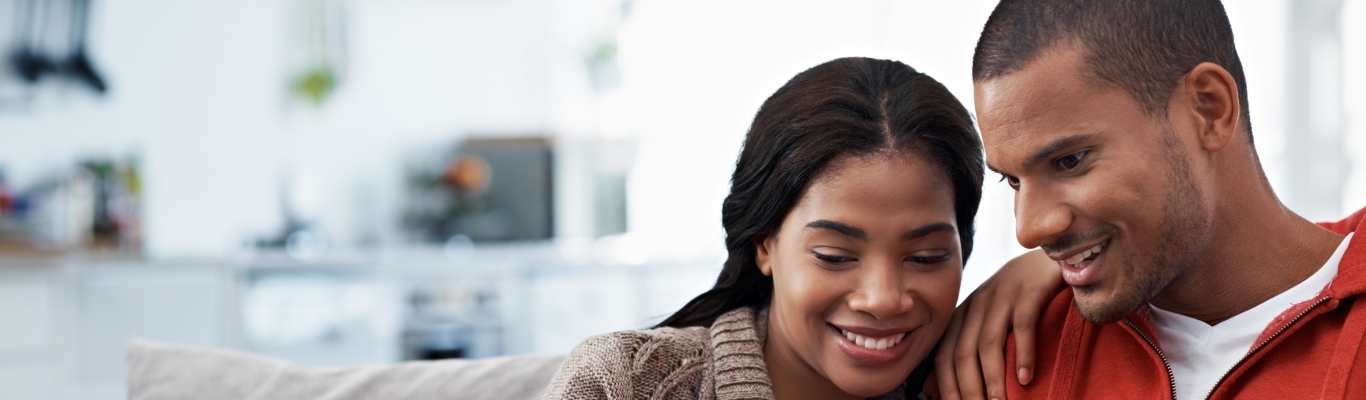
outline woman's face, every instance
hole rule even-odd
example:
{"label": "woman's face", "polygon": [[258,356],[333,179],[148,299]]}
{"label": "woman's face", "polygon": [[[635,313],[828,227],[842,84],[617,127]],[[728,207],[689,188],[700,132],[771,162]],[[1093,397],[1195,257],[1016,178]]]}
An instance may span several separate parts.
{"label": "woman's face", "polygon": [[896,153],[835,160],[828,171],[816,178],[791,210],[776,233],[758,244],[756,261],[764,274],[773,277],[774,286],[765,355],[771,373],[808,384],[830,383],[845,393],[866,398],[894,390],[929,352],[945,330],[954,309],[961,277],[962,261],[953,203],[953,189],[945,173],[918,157]]}

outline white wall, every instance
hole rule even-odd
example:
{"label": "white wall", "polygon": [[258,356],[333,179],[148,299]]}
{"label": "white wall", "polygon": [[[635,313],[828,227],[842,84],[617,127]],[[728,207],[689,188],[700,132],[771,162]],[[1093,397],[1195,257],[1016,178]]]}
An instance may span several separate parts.
{"label": "white wall", "polygon": [[27,107],[0,109],[0,161],[20,186],[88,155],[142,154],[146,186],[147,249],[155,256],[223,254],[250,237],[272,233],[280,222],[279,191],[282,178],[291,175],[306,206],[343,243],[374,231],[391,235],[403,153],[418,147],[450,142],[467,133],[512,134],[564,132],[584,123],[559,115],[557,108],[582,102],[586,89],[572,81],[581,61],[582,27],[561,21],[580,14],[556,14],[556,9],[589,1],[527,0],[492,1],[366,0],[344,1],[350,8],[350,64],[339,88],[321,109],[314,109],[288,95],[288,54],[302,49],[291,41],[292,24],[298,24],[297,1],[258,0],[216,1],[117,0],[94,3],[93,57],[111,82],[109,96],[97,99],[76,88],[47,84]]}
{"label": "white wall", "polygon": [[[73,88],[48,88],[26,110],[0,109],[0,161],[20,183],[86,155],[141,151],[145,162],[148,247],[154,256],[224,254],[246,238],[271,232],[280,222],[278,202],[281,176],[291,174],[311,209],[342,244],[368,234],[392,238],[402,155],[412,148],[453,141],[465,133],[535,133],[636,138],[639,145],[629,187],[629,227],[649,259],[722,259],[719,209],[744,131],[762,100],[794,74],[829,59],[848,55],[900,59],[943,82],[961,101],[971,99],[970,58],[979,31],[995,2],[990,0],[938,1],[634,1],[620,32],[622,88],[596,96],[588,86],[583,62],[595,41],[614,34],[619,4],[608,0],[352,0],[350,73],[326,106],[315,111],[286,94],[291,25],[296,1],[260,0],[223,1],[113,0],[96,3],[93,52],[114,88],[107,98],[92,98]],[[1247,73],[1258,147],[1274,186],[1284,187],[1286,0],[1226,1]],[[990,179],[979,216],[978,249],[967,269],[964,288],[973,288],[1002,262],[1023,250],[1015,243],[1011,191]],[[1348,143],[1358,160],[1365,158],[1362,124],[1351,116],[1366,111],[1366,102],[1350,97]],[[1359,24],[1345,23],[1348,72],[1361,61]],[[1360,160],[1347,189],[1346,209],[1366,202]],[[1346,14],[1363,18],[1360,2],[1348,2]],[[1348,73],[1348,84],[1362,87],[1361,78]]]}
{"label": "white wall", "polygon": [[1366,2],[1347,0],[1343,5],[1342,20],[1340,24],[1343,28],[1343,65],[1345,125],[1345,136],[1344,141],[1351,164],[1344,189],[1344,194],[1342,215],[1347,215],[1366,206],[1366,78],[1360,71],[1366,71],[1366,26],[1360,22],[1366,20]]}
{"label": "white wall", "polygon": [[[866,56],[900,60],[940,81],[963,102],[972,101],[971,58],[980,30],[996,3],[992,0],[938,1],[785,1],[780,3],[706,0],[686,1],[640,1],[622,33],[623,81],[623,124],[641,133],[640,161],[632,187],[632,228],[654,246],[656,256],[680,253],[719,252],[723,247],[719,213],[734,161],[751,117],[765,98],[798,72],[839,56]],[[1274,186],[1284,187],[1285,107],[1284,98],[1286,25],[1284,0],[1225,1],[1249,83],[1249,98],[1260,154]],[[977,246],[966,269],[960,298],[967,294],[1010,258],[1024,251],[1014,238],[1013,193],[1004,184],[988,178],[978,219]]]}

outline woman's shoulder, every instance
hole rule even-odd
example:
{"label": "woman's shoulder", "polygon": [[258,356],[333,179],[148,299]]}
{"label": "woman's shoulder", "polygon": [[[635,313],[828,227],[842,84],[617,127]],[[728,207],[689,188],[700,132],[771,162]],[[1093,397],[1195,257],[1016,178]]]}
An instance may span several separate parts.
{"label": "woman's shoulder", "polygon": [[660,327],[646,330],[638,330],[620,331],[592,336],[580,344],[571,352],[570,357],[580,356],[592,360],[622,359],[632,361],[651,358],[684,358],[694,356],[699,352],[705,352],[709,346],[709,335],[706,327],[690,327],[684,328]]}
{"label": "woman's shoulder", "polygon": [[545,398],[623,399],[649,397],[657,390],[668,387],[683,389],[699,386],[710,352],[710,338],[706,327],[681,328],[663,327],[646,330],[620,331],[592,336],[580,344],[570,353],[552,381]]}

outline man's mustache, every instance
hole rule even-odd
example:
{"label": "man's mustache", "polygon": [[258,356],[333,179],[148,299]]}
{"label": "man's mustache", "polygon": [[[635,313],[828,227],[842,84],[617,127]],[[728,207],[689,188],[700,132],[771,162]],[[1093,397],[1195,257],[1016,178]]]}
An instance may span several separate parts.
{"label": "man's mustache", "polygon": [[1049,255],[1061,253],[1081,243],[1089,242],[1101,237],[1110,236],[1118,230],[1114,227],[1107,224],[1086,231],[1078,232],[1068,232],[1059,237],[1054,243],[1040,246]]}

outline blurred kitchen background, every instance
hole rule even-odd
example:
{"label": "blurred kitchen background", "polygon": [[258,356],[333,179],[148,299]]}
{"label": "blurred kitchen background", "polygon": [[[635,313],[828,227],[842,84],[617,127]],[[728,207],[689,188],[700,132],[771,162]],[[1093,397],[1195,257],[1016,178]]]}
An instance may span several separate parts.
{"label": "blurred kitchen background", "polygon": [[[565,353],[589,334],[650,326],[711,285],[724,257],[719,210],[742,138],[759,103],[794,74],[831,58],[860,55],[901,60],[941,81],[971,108],[970,53],[994,1],[446,0],[0,0],[0,293],[0,399],[122,399],[123,345],[131,337],[251,351],[317,367],[532,353]],[[1256,143],[1274,186],[1293,209],[1313,219],[1336,219],[1366,204],[1366,77],[1366,42],[1366,0],[1239,0],[1226,2],[1249,81]],[[1022,249],[1015,241],[1009,188],[989,179],[978,224],[978,248],[967,267],[960,298]]]}

